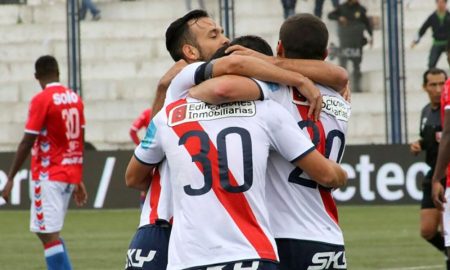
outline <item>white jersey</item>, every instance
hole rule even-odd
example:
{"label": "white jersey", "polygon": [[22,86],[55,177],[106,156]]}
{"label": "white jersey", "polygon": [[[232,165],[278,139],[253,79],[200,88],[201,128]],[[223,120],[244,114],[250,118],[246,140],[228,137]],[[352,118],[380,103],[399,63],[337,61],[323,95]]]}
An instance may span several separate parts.
{"label": "white jersey", "polygon": [[[336,206],[330,190],[319,186],[307,175],[276,153],[274,153],[269,157],[267,195],[272,228],[274,232],[275,238],[282,238],[315,241],[339,245],[344,245],[343,235],[338,223],[338,215]],[[271,91],[264,91],[265,98],[271,99],[279,103],[290,112],[297,122],[299,126],[315,145],[317,150],[333,161],[340,162],[344,151],[348,119],[350,115],[350,105],[337,93],[331,89],[318,85],[323,97],[322,111],[320,115],[320,121],[314,122],[306,118],[309,107],[307,101],[298,94],[297,90],[290,87],[276,85],[272,84]]]}
{"label": "white jersey", "polygon": [[174,206],[174,221],[170,238],[168,270],[181,269],[244,260],[255,260],[260,259],[278,261],[276,246],[270,229],[265,194],[265,179],[267,160],[270,150],[277,150],[285,159],[293,161],[312,151],[315,147],[298,128],[295,121],[284,108],[272,101],[256,102],[237,102],[216,106],[190,99],[182,99],[171,104],[155,116],[144,139],[135,151],[135,157],[142,162],[148,164],[156,164],[166,157],[169,166]]}
{"label": "white jersey", "polygon": [[171,188],[169,180],[169,171],[166,159],[155,169],[151,182],[151,183],[147,192],[144,203],[142,207],[139,226],[140,227],[150,224],[155,224],[156,221],[160,220],[164,220],[168,222],[171,222],[173,214]]}
{"label": "white jersey", "polygon": [[195,75],[197,68],[206,62],[197,62],[188,65],[181,70],[174,78],[171,83],[166,93],[166,99],[165,97],[164,107],[173,102],[183,98],[186,98],[188,94],[188,90],[192,87],[196,85],[195,80]]}

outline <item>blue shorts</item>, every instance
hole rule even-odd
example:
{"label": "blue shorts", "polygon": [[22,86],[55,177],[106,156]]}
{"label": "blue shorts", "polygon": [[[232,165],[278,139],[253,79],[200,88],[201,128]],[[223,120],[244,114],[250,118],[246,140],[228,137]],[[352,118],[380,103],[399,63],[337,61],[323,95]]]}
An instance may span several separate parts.
{"label": "blue shorts", "polygon": [[328,244],[320,242],[309,241],[289,239],[276,239],[276,241],[280,262],[279,269],[282,270],[303,269],[325,270],[343,270],[347,269],[344,246],[338,245]]}
{"label": "blue shorts", "polygon": [[278,264],[274,262],[269,261],[253,260],[246,260],[244,261],[240,261],[220,264],[214,265],[205,266],[189,268],[184,270],[211,270],[213,269],[228,270],[278,270]]}
{"label": "blue shorts", "polygon": [[146,225],[139,228],[135,234],[131,242],[127,253],[125,269],[128,270],[164,270],[167,268],[168,248],[169,238],[171,229],[170,225],[168,223],[161,225]]}

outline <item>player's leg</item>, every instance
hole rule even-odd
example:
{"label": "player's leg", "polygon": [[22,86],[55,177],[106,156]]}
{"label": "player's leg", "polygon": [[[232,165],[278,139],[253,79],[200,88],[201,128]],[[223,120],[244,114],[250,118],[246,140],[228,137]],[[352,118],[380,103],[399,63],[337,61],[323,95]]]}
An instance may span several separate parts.
{"label": "player's leg", "polygon": [[439,230],[442,215],[435,207],[433,202],[431,198],[431,179],[425,178],[422,184],[423,192],[423,197],[421,202],[420,221],[420,229],[421,237],[423,238],[439,250],[445,253],[444,238]]}
{"label": "player's leg", "polygon": [[69,257],[63,241],[59,233],[62,229],[65,215],[73,189],[73,185],[53,181],[32,181],[32,199],[30,221],[30,230],[37,234],[44,247],[44,253],[48,270],[67,270],[72,269]]}
{"label": "player's leg", "polygon": [[344,246],[328,244],[318,242],[298,240],[288,239],[276,239],[276,240],[280,261],[279,270],[306,269],[312,269],[343,270],[347,269],[347,266]]}
{"label": "player's leg", "polygon": [[158,222],[158,225],[146,225],[139,228],[135,234],[130,244],[127,252],[125,270],[163,270],[167,268],[168,246],[171,227],[167,222]]}
{"label": "player's leg", "polygon": [[445,243],[444,243],[447,250],[447,260],[446,264],[447,266],[447,270],[450,270],[450,260],[448,259],[450,254],[450,188],[447,188],[445,192],[445,197],[447,201],[444,205],[444,210],[442,220],[443,218],[443,229],[444,239]]}
{"label": "player's leg", "polygon": [[323,7],[324,1],[325,0],[315,0],[314,15],[320,18],[321,18],[322,14]]}
{"label": "player's leg", "polygon": [[438,45],[432,45],[431,49],[430,50],[429,56],[428,67],[429,68],[435,67],[439,58],[440,54],[440,49]]}

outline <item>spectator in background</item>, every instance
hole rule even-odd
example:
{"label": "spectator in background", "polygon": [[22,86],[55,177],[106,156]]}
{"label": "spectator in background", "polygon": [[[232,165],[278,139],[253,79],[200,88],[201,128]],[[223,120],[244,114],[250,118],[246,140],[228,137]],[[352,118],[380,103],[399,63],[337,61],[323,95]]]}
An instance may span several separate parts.
{"label": "spectator in background", "polygon": [[34,96],[29,105],[28,116],[23,137],[18,147],[8,174],[8,180],[1,195],[8,201],[14,183],[13,179],[31,152],[31,170],[30,192],[31,198],[30,231],[35,233],[43,244],[45,258],[48,270],[68,270],[72,269],[66,246],[60,235],[71,196],[73,195],[75,201],[78,206],[84,205],[87,201],[87,193],[82,178],[84,134],[84,106],[82,100],[76,93],[59,83],[59,70],[57,60],[52,56],[46,55],[38,58],[35,64],[35,78],[39,81],[42,91]]}
{"label": "spectator in background", "polygon": [[[314,15],[320,18],[322,17],[322,15],[323,5],[325,0],[315,0]],[[334,8],[336,9],[339,5],[339,0],[331,0]]]}
{"label": "spectator in background", "polygon": [[[187,11],[191,11],[192,9],[192,0],[185,0],[186,7]],[[204,5],[204,0],[198,0],[199,9],[206,10],[205,3]]]}
{"label": "spectator in background", "polygon": [[[139,130],[147,128],[150,122],[152,112],[151,108],[148,108],[143,111],[139,116],[139,117],[134,120],[130,128],[129,133],[130,136],[132,140],[136,146],[140,144],[140,139],[137,134]],[[142,207],[145,200],[146,195],[146,191],[141,191],[140,194],[140,205],[142,209]]]}
{"label": "spectator in background", "polygon": [[440,251],[445,253],[444,238],[440,229],[442,220],[441,213],[435,207],[431,198],[431,182],[438,153],[439,143],[442,130],[440,111],[440,100],[441,96],[447,76],[444,70],[433,68],[426,70],[423,76],[423,89],[428,95],[430,102],[422,110],[420,124],[420,139],[410,144],[410,151],[415,155],[425,150],[426,156],[425,162],[431,167],[422,182],[423,197],[421,202],[420,221],[420,231],[423,238]]}
{"label": "spectator in background", "polygon": [[88,10],[91,12],[92,16],[92,20],[96,21],[100,20],[101,16],[100,15],[100,11],[92,1],[93,0],[81,0],[81,6],[79,10],[79,16],[80,20],[84,20],[86,17],[87,12]]}
{"label": "spectator in background", "polygon": [[432,28],[433,36],[433,41],[432,46],[430,50],[428,64],[428,68],[435,67],[442,53],[445,52],[447,40],[450,36],[450,14],[447,8],[447,0],[436,0],[437,10],[431,14],[424,23],[419,30],[416,37],[411,44],[411,48],[414,48],[416,44],[418,44],[421,38],[425,33],[430,26]]}
{"label": "spectator in background", "polygon": [[[351,83],[352,92],[362,92],[361,85],[361,74],[360,65],[362,61],[363,50],[363,46],[368,43],[372,45],[372,40],[373,32],[372,27],[366,14],[366,8],[360,4],[358,0],[347,0],[346,2],[340,5],[333,11],[329,13],[328,17],[329,19],[338,21],[338,34],[340,42],[339,62],[342,67],[347,68],[347,63],[349,59],[353,64]],[[368,32],[370,36],[369,41],[364,35],[364,29]]]}
{"label": "spectator in background", "polygon": [[297,0],[281,0],[282,5],[283,9],[283,13],[284,19],[286,19],[291,16],[295,14],[295,12],[296,4]]}

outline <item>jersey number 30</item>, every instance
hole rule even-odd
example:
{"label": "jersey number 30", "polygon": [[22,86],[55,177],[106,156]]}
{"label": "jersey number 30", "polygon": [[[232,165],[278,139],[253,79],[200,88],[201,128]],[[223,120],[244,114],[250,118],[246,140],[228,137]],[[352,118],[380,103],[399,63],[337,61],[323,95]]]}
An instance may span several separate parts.
{"label": "jersey number 30", "polygon": [[[213,186],[213,180],[219,178],[221,187],[228,192],[234,193],[245,192],[251,187],[253,180],[252,150],[251,137],[248,131],[245,129],[237,127],[230,127],[224,129],[218,133],[216,140],[217,149],[211,149],[211,143],[208,135],[204,131],[194,130],[186,132],[179,140],[179,145],[184,145],[189,144],[188,140],[198,140],[200,145],[199,153],[193,154],[191,152],[192,162],[196,162],[200,163],[203,171],[204,179],[204,185],[200,188],[194,188],[190,185],[183,186],[187,195],[196,196],[204,194],[211,190]],[[228,165],[228,161],[226,137],[231,134],[235,134],[240,137],[242,144],[242,151],[244,175],[244,183],[241,185],[233,185],[230,181],[230,174]]]}

